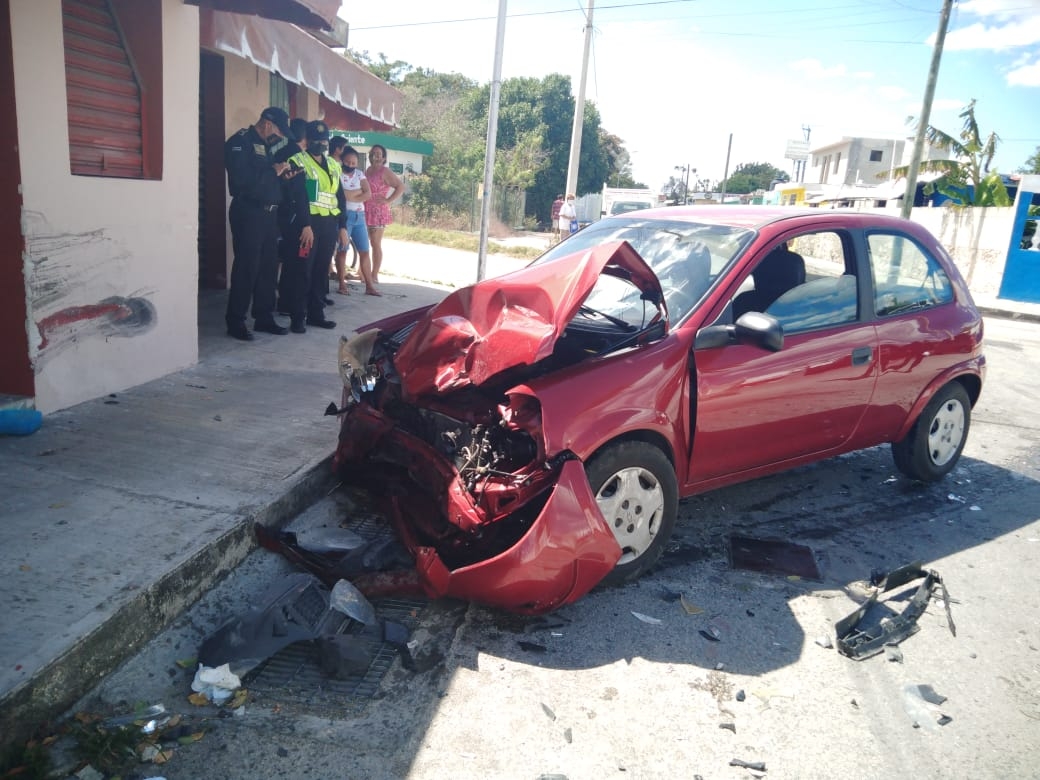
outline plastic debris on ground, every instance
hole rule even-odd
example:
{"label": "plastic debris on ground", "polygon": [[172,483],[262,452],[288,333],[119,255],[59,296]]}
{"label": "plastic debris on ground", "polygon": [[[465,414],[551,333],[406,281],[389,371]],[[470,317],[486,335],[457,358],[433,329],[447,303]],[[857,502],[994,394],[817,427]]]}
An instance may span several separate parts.
{"label": "plastic debris on ground", "polygon": [[809,547],[784,541],[764,540],[734,535],[729,538],[729,550],[730,564],[732,568],[754,571],[766,574],[772,574],[820,581],[821,577],[813,552]]}
{"label": "plastic debris on ground", "polygon": [[710,625],[705,629],[700,629],[699,634],[707,640],[715,642],[721,641],[721,632],[717,627]]}
{"label": "plastic debris on ground", "polygon": [[687,599],[685,595],[681,593],[680,598],[680,603],[684,611],[688,615],[694,615],[704,613],[703,609],[697,606]]}
{"label": "plastic debris on ground", "polygon": [[631,614],[639,620],[644,623],[652,625],[659,625],[663,622],[660,619],[649,616],[640,612],[632,611]]}
{"label": "plastic debris on ground", "polygon": [[[873,572],[871,579],[871,591],[863,603],[850,614],[836,623],[837,648],[840,653],[856,660],[861,660],[885,651],[886,645],[896,645],[919,631],[918,620],[925,611],[935,590],[943,603],[948,625],[952,634],[957,635],[950,608],[951,600],[942,578],[936,570],[925,570],[919,561],[886,572]],[[921,581],[901,613],[894,614],[889,602],[878,601],[881,594],[901,589],[918,580]]]}
{"label": "plastic debris on ground", "polygon": [[903,699],[904,709],[910,718],[914,728],[923,728],[930,731],[938,731],[940,727],[952,722],[952,718],[940,711],[938,706],[946,701],[947,697],[937,693],[929,684],[905,684],[903,688]]}

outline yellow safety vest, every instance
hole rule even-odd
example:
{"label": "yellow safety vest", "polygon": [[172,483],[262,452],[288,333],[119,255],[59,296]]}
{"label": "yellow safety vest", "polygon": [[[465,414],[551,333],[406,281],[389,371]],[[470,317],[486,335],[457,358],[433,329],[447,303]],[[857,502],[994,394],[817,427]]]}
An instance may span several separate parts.
{"label": "yellow safety vest", "polygon": [[305,183],[308,195],[311,215],[336,216],[340,214],[336,193],[340,186],[341,166],[337,161],[326,155],[326,162],[328,166],[328,173],[308,152],[302,151],[292,157],[303,169],[306,176]]}

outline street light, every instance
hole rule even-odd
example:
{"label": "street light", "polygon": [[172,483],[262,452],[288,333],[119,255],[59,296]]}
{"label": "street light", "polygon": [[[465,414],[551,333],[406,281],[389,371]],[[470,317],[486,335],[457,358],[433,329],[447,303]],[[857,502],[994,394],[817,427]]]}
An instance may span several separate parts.
{"label": "street light", "polygon": [[683,205],[688,205],[689,180],[691,172],[695,174],[697,169],[693,168],[688,164],[684,166],[674,166],[675,170],[683,172],[684,176],[681,180],[684,182],[684,188],[683,195],[684,193]]}

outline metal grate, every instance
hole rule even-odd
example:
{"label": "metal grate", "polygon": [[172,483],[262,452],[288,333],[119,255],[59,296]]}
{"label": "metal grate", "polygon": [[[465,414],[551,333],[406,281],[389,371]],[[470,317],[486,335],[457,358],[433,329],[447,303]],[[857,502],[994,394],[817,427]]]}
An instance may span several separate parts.
{"label": "metal grate", "polygon": [[[347,621],[343,634],[358,635],[360,642],[372,659],[367,669],[341,679],[327,677],[321,670],[317,647],[312,643],[298,643],[283,650],[257,668],[246,682],[251,691],[268,699],[291,704],[321,714],[360,710],[375,696],[384,677],[391,667],[397,654],[397,648],[377,636],[366,635],[365,627],[354,621]],[[384,599],[373,602],[378,618],[404,624],[411,633],[417,625],[427,601],[416,599]]]}

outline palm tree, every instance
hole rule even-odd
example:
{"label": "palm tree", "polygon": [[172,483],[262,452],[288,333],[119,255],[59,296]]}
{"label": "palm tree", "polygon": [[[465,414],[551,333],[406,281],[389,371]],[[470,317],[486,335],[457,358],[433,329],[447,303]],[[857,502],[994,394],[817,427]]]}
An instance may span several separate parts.
{"label": "palm tree", "polygon": [[[1010,198],[999,174],[989,169],[1001,138],[993,131],[983,140],[975,115],[976,100],[972,99],[959,115],[963,122],[961,132],[955,137],[931,125],[926,128],[925,138],[929,145],[953,154],[954,159],[939,159],[922,161],[918,172],[935,172],[943,175],[924,186],[926,195],[938,191],[959,205],[990,206],[1011,206]],[[891,174],[894,178],[906,177],[909,170],[908,165],[892,169]],[[889,172],[879,173],[879,178],[888,178]]]}

